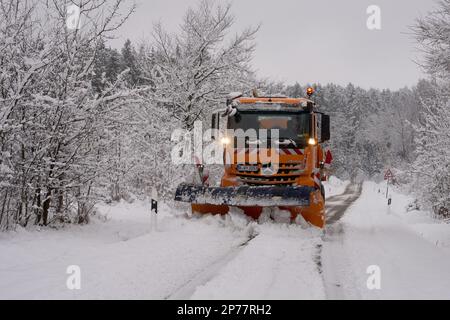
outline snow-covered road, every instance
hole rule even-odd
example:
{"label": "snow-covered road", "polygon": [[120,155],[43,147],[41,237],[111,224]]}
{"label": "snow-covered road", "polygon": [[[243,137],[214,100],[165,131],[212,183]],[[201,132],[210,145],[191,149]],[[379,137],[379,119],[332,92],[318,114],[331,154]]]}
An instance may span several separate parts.
{"label": "snow-covered road", "polygon": [[[325,233],[315,228],[303,229],[299,226],[271,222],[261,223],[251,222],[237,213],[224,217],[187,218],[184,214],[165,207],[160,210],[158,231],[151,231],[147,202],[125,203],[100,207],[100,211],[109,217],[107,223],[96,220],[91,225],[80,227],[72,226],[65,230],[25,231],[0,235],[0,299],[27,298],[99,299],[118,298],[169,299],[313,299],[336,298],[450,298],[450,261],[449,238],[444,238],[449,226],[418,218],[413,222],[403,209],[407,201],[406,197],[394,195],[392,208],[388,210],[383,192],[378,192],[379,186],[367,181],[362,189],[356,185],[341,184],[327,193],[332,195],[327,200],[329,223]],[[81,290],[69,290],[65,284],[69,276],[66,272],[69,265],[78,265],[81,271]],[[370,275],[366,272],[369,266],[379,266],[381,288],[370,290],[366,284]],[[433,232],[420,234],[418,230],[440,230],[442,240],[438,246]],[[346,190],[344,195],[337,195],[336,189]]]}
{"label": "snow-covered road", "polygon": [[[406,204],[405,197],[399,194],[393,196],[393,206],[389,209],[384,191],[378,192],[379,186],[371,182],[366,182],[361,196],[351,207],[342,218],[329,226],[326,234],[322,252],[322,259],[325,283],[329,298],[376,299],[450,299],[450,251],[448,247],[440,247],[421,236],[416,231],[413,224],[409,223],[408,214],[401,210],[402,204]],[[367,282],[369,275],[368,270],[369,266],[375,266],[380,272],[380,289],[368,289]],[[447,233],[450,226],[444,224],[440,227],[447,227]],[[434,222],[430,221],[430,227]]]}
{"label": "snow-covered road", "polygon": [[318,299],[325,298],[323,283],[321,278],[319,265],[320,257],[321,231],[312,229],[305,230],[293,225],[279,225],[266,223],[257,228],[259,234],[232,260],[230,260],[212,280],[198,287],[191,298],[196,299]]}

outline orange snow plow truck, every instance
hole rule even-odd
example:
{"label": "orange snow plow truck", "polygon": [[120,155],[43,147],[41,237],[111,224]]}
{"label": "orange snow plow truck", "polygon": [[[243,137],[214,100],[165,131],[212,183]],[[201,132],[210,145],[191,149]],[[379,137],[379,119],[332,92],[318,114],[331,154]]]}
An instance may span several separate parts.
{"label": "orange snow plow truck", "polygon": [[211,137],[223,145],[224,173],[219,186],[209,186],[203,165],[197,165],[202,183],[195,184],[182,183],[176,190],[175,200],[191,203],[192,211],[198,213],[227,214],[231,207],[238,207],[246,214],[257,220],[263,212],[282,214],[285,221],[303,224],[308,223],[321,228],[325,226],[325,191],[322,183],[327,177],[327,171],[332,159],[330,151],[325,152],[322,144],[330,139],[330,116],[317,111],[315,103],[311,99],[314,90],[308,87],[307,92],[308,98],[290,98],[277,96],[267,97],[245,97],[236,93],[228,99],[225,111],[214,113],[211,118],[213,132],[219,132],[220,119],[225,118],[227,133],[219,140],[218,135]]}

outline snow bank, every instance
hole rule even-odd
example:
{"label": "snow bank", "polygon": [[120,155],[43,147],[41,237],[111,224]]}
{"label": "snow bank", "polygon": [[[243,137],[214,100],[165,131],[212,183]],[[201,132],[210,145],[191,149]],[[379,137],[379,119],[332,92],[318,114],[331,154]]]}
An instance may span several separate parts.
{"label": "snow bank", "polygon": [[[420,210],[412,210],[407,208],[414,202],[414,197],[405,194],[397,188],[391,185],[388,190],[392,200],[390,211],[394,216],[398,218],[412,230],[425,239],[431,242],[437,246],[450,249],[450,225],[441,220],[434,219],[429,212]],[[386,183],[382,182],[373,186],[374,190],[380,190],[380,194],[385,196],[386,188]]]}
{"label": "snow bank", "polygon": [[[136,201],[134,204],[122,203],[110,206],[104,205],[99,207],[99,211],[106,217],[106,223],[94,218],[90,225],[82,226],[70,226],[62,230],[29,231],[23,230],[2,235],[0,242],[0,299],[110,299],[114,298],[133,299],[161,299],[167,297],[205,267],[247,240],[247,230],[238,226],[233,226],[230,221],[220,217],[211,217],[186,219],[182,213],[173,211],[165,206],[161,206],[158,218],[158,230],[151,233],[149,203]],[[69,290],[65,284],[69,276],[66,272],[69,265],[78,265],[81,269],[81,290]]]}
{"label": "snow bank", "polygon": [[[371,182],[365,182],[361,196],[349,209],[340,221],[327,229],[327,235],[322,254],[325,278],[333,281],[327,285],[332,298],[375,299],[450,299],[450,253],[447,248],[437,246],[434,240],[444,234],[441,245],[445,242],[447,237],[443,231],[438,234],[433,233],[432,242],[428,237],[437,224],[416,212],[405,212],[409,197],[403,195],[396,190],[392,190],[392,206],[388,207],[383,184],[378,184]],[[380,269],[380,289],[370,288],[367,284],[370,279],[369,271],[372,265]],[[440,224],[439,229],[447,228],[447,235],[450,230],[448,225]]]}
{"label": "snow bank", "polygon": [[349,180],[343,181],[338,178],[334,176],[330,176],[328,180],[328,181],[321,182],[324,184],[325,192],[327,198],[336,195],[342,194],[345,190],[345,189],[349,184]]}

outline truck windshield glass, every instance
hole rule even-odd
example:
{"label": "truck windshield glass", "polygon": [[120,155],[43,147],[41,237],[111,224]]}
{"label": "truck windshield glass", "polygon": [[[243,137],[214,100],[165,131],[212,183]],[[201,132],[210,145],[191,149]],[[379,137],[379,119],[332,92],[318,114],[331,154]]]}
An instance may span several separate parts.
{"label": "truck windshield glass", "polygon": [[238,112],[235,116],[228,119],[228,129],[242,129],[244,132],[250,129],[255,129],[259,139],[263,139],[266,137],[259,137],[259,129],[267,129],[268,140],[271,140],[271,129],[278,129],[279,134],[278,135],[280,142],[286,145],[289,144],[293,144],[299,146],[305,146],[309,137],[310,129],[310,120],[309,113],[289,112]]}

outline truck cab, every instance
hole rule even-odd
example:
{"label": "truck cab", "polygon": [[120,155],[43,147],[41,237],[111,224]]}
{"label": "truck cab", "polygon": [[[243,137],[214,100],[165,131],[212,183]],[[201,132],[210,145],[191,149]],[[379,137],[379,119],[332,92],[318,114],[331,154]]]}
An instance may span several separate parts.
{"label": "truck cab", "polygon": [[[226,100],[226,109],[212,114],[212,138],[223,145],[223,156],[224,172],[219,186],[181,184],[176,191],[175,200],[191,203],[192,211],[199,213],[227,214],[231,207],[239,207],[246,215],[258,219],[266,207],[270,211],[283,214],[292,222],[308,223],[321,228],[325,225],[325,195],[322,183],[326,178],[326,167],[323,144],[330,139],[330,117],[318,111],[314,102],[309,98],[313,92],[312,88],[308,88],[308,98],[268,97],[244,97],[238,93]],[[219,128],[219,124],[225,122],[225,128]]]}
{"label": "truck cab", "polygon": [[[245,98],[232,99],[232,109],[227,112],[227,136],[222,139],[225,149],[224,161],[225,165],[225,173],[222,179],[222,186],[227,186],[244,184],[253,185],[296,185],[321,186],[321,180],[326,178],[321,169],[324,158],[324,154],[321,144],[329,140],[329,116],[315,111],[313,101],[303,98],[262,97]],[[275,136],[274,131],[278,131]]]}

